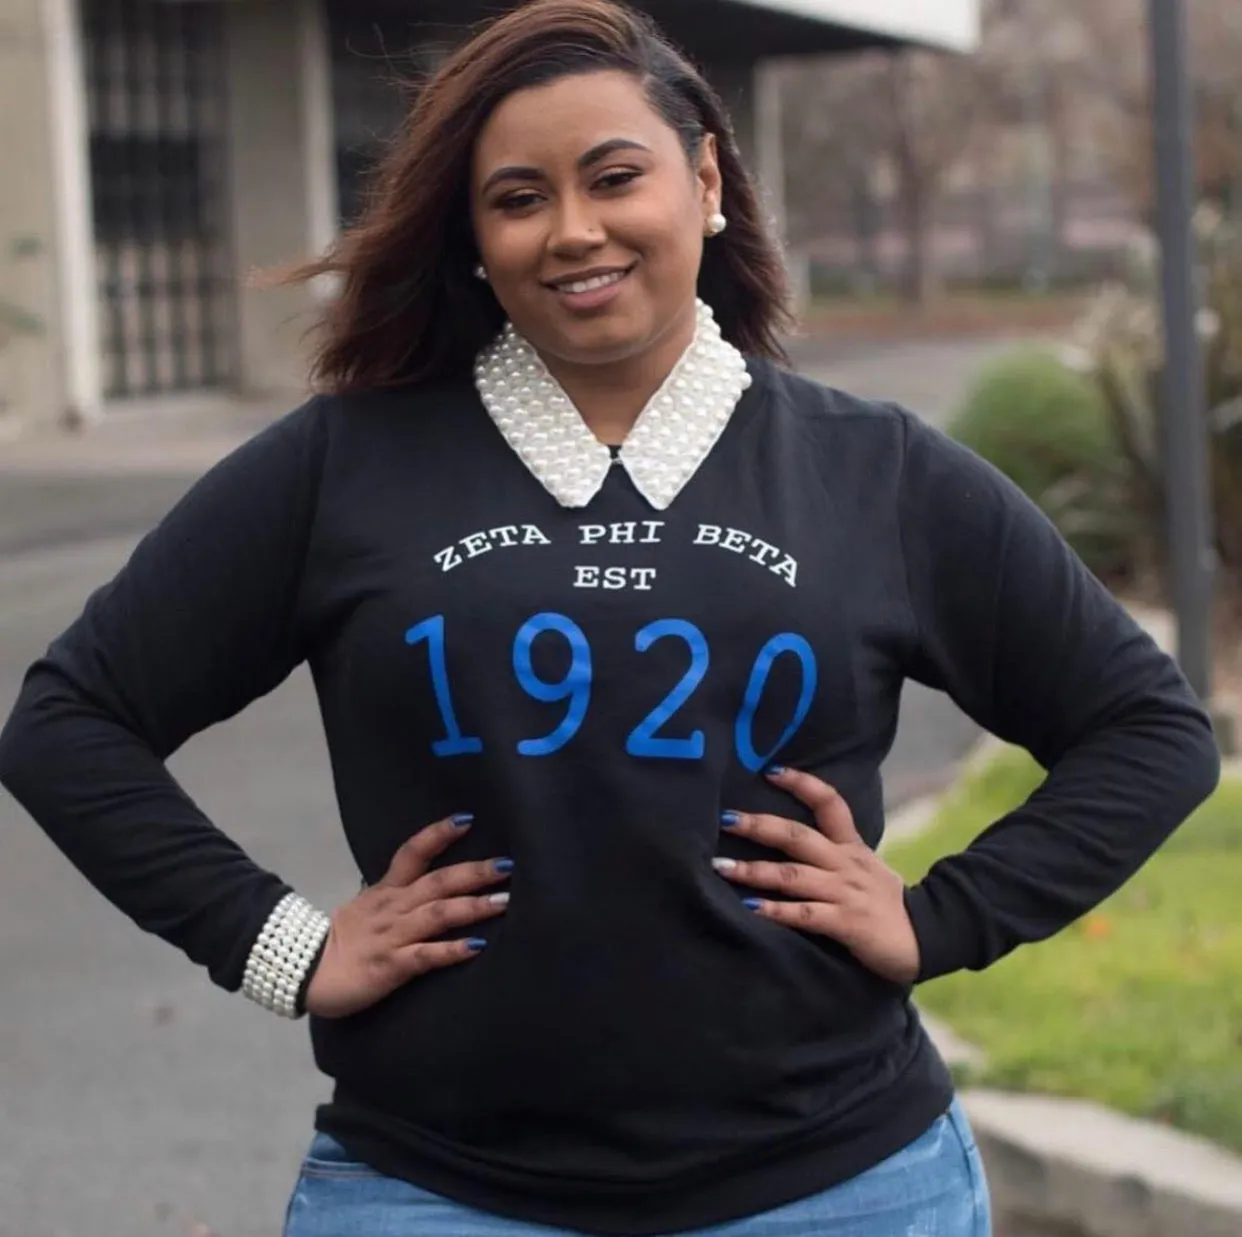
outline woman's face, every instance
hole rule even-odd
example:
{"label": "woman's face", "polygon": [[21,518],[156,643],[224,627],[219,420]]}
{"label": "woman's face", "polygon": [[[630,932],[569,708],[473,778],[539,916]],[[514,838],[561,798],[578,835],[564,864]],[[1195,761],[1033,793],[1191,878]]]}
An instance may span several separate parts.
{"label": "woman's face", "polygon": [[495,294],[514,325],[544,357],[575,365],[612,363],[638,357],[659,346],[685,347],[694,330],[694,301],[707,217],[720,208],[720,180],[713,137],[706,138],[697,169],[691,166],[677,133],[653,110],[638,82],[622,72],[609,71],[567,77],[510,95],[494,112],[476,142],[472,181],[472,217],[480,255]]}

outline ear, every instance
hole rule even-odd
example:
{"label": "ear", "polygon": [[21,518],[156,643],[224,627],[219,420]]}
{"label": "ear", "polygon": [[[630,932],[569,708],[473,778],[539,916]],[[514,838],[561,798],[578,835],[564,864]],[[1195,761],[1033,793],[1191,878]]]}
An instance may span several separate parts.
{"label": "ear", "polygon": [[699,186],[700,202],[705,215],[720,211],[722,206],[722,178],[719,166],[717,141],[715,134],[707,133],[704,137],[700,151],[696,176]]}

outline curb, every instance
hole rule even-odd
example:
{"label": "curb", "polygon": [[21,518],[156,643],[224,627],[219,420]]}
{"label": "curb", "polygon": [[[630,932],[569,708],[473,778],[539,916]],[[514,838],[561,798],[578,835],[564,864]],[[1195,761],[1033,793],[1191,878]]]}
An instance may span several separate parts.
{"label": "curb", "polygon": [[1067,1237],[1238,1237],[1242,1232],[1242,1159],[1206,1140],[1150,1122],[1134,1119],[1088,1101],[967,1089],[960,1094],[983,1158],[998,1224],[1043,1226]]}

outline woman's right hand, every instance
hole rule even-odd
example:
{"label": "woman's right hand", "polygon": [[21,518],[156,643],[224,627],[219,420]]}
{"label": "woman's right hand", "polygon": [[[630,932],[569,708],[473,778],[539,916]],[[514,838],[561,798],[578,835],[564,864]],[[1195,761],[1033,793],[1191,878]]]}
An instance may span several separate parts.
{"label": "woman's right hand", "polygon": [[307,1012],[327,1019],[348,1016],[370,1007],[414,977],[467,960],[483,948],[480,940],[439,941],[434,939],[449,930],[502,915],[508,902],[508,893],[479,893],[505,880],[513,865],[504,859],[458,864],[429,872],[430,863],[470,828],[468,816],[444,819],[419,831],[398,849],[384,877],[335,911],[323,952],[306,991],[305,1005]]}

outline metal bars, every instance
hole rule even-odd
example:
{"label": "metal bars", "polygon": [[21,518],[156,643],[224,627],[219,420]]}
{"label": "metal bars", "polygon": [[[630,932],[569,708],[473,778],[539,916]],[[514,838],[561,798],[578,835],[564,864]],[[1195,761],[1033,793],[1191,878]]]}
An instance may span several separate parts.
{"label": "metal bars", "polygon": [[94,220],[106,396],[113,398],[189,390],[228,382],[234,371],[224,176],[224,82],[222,5],[202,2],[166,3],[155,0],[84,0],[83,15]]}

